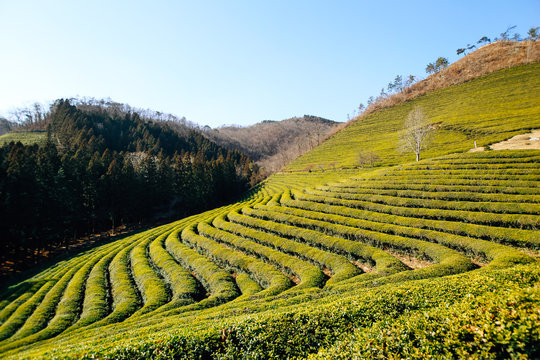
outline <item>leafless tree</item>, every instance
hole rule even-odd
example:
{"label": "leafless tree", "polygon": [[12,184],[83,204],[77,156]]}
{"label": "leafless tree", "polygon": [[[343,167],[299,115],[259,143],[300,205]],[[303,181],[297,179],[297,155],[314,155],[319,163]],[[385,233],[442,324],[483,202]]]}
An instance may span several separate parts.
{"label": "leafless tree", "polygon": [[357,154],[357,159],[359,166],[363,168],[369,166],[373,167],[374,166],[376,162],[380,160],[380,158],[374,151],[368,150],[362,150]]}
{"label": "leafless tree", "polygon": [[432,139],[435,128],[429,119],[425,115],[421,107],[417,106],[409,113],[404,123],[404,131],[400,139],[401,141],[401,149],[404,151],[410,151],[415,153],[416,157],[416,161],[420,161],[420,153],[428,147]]}
{"label": "leafless tree", "polygon": [[41,104],[37,102],[26,107],[16,109],[10,112],[10,118],[19,125],[25,126],[31,129],[35,124],[39,124],[43,122],[47,116],[47,109],[46,105]]}

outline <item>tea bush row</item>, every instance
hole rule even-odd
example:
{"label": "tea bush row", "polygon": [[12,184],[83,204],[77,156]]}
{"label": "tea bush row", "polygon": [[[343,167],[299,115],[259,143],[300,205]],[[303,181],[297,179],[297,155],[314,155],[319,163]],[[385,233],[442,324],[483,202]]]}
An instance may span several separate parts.
{"label": "tea bush row", "polygon": [[[537,231],[497,227],[451,221],[426,219],[399,215],[395,215],[368,210],[358,209],[340,205],[331,205],[324,203],[314,201],[300,200],[294,200],[289,197],[283,196],[282,201],[283,205],[296,208],[317,211],[323,213],[340,215],[382,223],[388,223],[412,227],[422,229],[429,229],[446,232],[459,235],[476,237],[488,240],[492,240],[506,244],[523,247],[540,248],[540,242]],[[297,194],[296,198],[300,198],[302,194]],[[315,201],[320,199],[313,198]]]}
{"label": "tea bush row", "polygon": [[[343,194],[359,194],[364,195],[371,194],[405,198],[422,199],[429,199],[451,201],[486,202],[503,203],[540,203],[540,195],[533,194],[521,195],[494,193],[484,193],[472,191],[451,191],[446,188],[444,192],[436,191],[401,189],[398,185],[394,184],[395,189],[388,189],[364,187],[325,186],[317,187],[316,190],[345,193]],[[507,212],[512,212],[510,208]]]}
{"label": "tea bush row", "polygon": [[[267,232],[260,231],[234,223],[225,220],[225,215],[216,217],[213,222],[216,227],[244,237],[250,238],[262,244],[271,246],[283,252],[293,254],[309,260],[331,270],[333,275],[326,283],[338,282],[342,280],[359,274],[358,268],[351,264],[346,257],[322,250],[302,243],[277,236]],[[228,216],[241,216],[236,212],[231,212]]]}
{"label": "tea bush row", "polygon": [[536,215],[522,214],[502,214],[475,212],[459,210],[402,207],[365,201],[342,199],[325,196],[315,195],[294,191],[294,199],[323,203],[321,204],[338,205],[353,208],[395,215],[425,219],[456,221],[484,225],[508,227],[513,227],[529,229],[537,229],[540,225],[540,216]]}
{"label": "tea bush row", "polygon": [[297,275],[301,282],[294,287],[298,289],[313,287],[320,287],[324,284],[325,278],[320,268],[300,259],[247,239],[213,227],[206,223],[202,222],[197,227],[200,234],[212,238],[229,245],[238,250],[260,259],[282,269],[282,271],[292,276]]}
{"label": "tea bush row", "polygon": [[272,266],[261,261],[228,248],[208,238],[199,235],[195,233],[196,225],[193,225],[186,228],[182,231],[182,240],[187,242],[213,260],[238,271],[248,272],[264,289],[265,294],[277,294],[287,289],[292,285],[291,281]]}
{"label": "tea bush row", "polygon": [[[540,204],[507,202],[491,202],[469,201],[451,201],[436,199],[406,197],[387,195],[341,192],[336,191],[331,188],[325,191],[323,190],[313,190],[307,189],[304,191],[308,194],[334,198],[376,203],[400,207],[426,208],[433,209],[467,211],[508,214],[528,214],[533,215],[540,214]],[[540,215],[537,221],[540,222]]]}
{"label": "tea bush row", "polygon": [[256,210],[246,207],[241,210],[245,215],[230,213],[228,218],[232,221],[242,225],[270,231],[279,235],[294,239],[301,239],[310,245],[319,247],[328,251],[332,251],[349,257],[354,260],[359,260],[375,267],[374,272],[382,276],[405,270],[407,269],[399,260],[383,251],[374,247],[354,241],[349,240],[326,235],[320,232],[308,229],[304,229],[271,221],[263,220],[264,214],[259,219],[251,215],[258,214]]}

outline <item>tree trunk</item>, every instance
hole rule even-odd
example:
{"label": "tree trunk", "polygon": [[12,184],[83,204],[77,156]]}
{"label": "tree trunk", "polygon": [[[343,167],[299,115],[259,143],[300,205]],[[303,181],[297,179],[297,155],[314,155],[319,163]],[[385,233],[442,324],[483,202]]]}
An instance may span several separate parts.
{"label": "tree trunk", "polygon": [[421,154],[417,153],[416,154],[416,160],[418,163],[419,159],[419,155]]}

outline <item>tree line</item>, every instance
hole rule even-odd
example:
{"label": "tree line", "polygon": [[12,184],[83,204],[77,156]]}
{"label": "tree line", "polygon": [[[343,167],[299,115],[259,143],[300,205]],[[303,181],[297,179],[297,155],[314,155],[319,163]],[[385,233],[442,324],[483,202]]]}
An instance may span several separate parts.
{"label": "tree line", "polygon": [[257,180],[258,170],[248,157],[237,151],[227,150],[208,140],[194,130],[181,135],[163,123],[144,120],[137,113],[117,111],[95,106],[82,109],[71,104],[69,100],[58,100],[52,105],[47,117],[47,141],[40,145],[25,145],[13,142],[0,148],[0,225],[2,229],[1,244],[5,253],[16,253],[20,249],[45,249],[63,244],[83,235],[109,229],[119,225],[182,217],[217,206],[239,195]]}

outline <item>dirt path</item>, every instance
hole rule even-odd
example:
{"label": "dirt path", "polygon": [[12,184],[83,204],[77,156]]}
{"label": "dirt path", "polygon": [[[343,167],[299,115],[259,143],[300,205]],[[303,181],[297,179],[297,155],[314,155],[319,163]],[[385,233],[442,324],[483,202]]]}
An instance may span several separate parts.
{"label": "dirt path", "polygon": [[[491,150],[508,150],[529,149],[540,150],[540,129],[536,129],[529,133],[517,135],[507,140],[497,143],[490,145]],[[484,151],[485,150],[484,146],[469,150],[472,152]]]}

